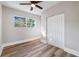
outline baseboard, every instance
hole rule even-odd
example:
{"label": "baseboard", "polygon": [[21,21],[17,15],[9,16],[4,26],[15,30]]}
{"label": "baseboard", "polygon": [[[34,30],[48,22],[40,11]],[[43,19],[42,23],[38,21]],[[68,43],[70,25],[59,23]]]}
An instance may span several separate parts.
{"label": "baseboard", "polygon": [[79,57],[79,52],[69,48],[66,48],[63,50],[74,55]]}
{"label": "baseboard", "polygon": [[30,38],[32,39],[27,39],[15,42],[12,42],[4,44],[3,45],[2,47],[5,47],[13,45],[22,43],[34,40],[42,38],[39,36],[38,37]]}

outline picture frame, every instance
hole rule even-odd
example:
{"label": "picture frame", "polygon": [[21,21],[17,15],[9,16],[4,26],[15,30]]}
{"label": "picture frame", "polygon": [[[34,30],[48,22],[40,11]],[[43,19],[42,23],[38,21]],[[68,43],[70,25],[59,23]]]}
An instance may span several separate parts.
{"label": "picture frame", "polygon": [[15,27],[26,27],[26,18],[17,16],[14,17],[15,21]]}

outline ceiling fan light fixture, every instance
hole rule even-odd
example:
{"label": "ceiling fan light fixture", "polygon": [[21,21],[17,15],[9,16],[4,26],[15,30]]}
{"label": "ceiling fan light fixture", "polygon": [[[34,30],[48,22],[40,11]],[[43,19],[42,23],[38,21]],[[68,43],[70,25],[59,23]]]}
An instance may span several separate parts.
{"label": "ceiling fan light fixture", "polygon": [[31,7],[35,7],[35,4],[31,4]]}
{"label": "ceiling fan light fixture", "polygon": [[34,8],[35,7],[39,8],[40,9],[44,9],[42,7],[37,4],[43,1],[30,1],[30,3],[20,3],[20,5],[30,5],[31,9],[30,7],[31,12]]}

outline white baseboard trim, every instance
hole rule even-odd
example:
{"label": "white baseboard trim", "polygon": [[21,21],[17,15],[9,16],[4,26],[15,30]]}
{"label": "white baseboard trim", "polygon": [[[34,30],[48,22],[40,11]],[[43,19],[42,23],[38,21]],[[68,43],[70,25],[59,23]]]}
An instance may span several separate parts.
{"label": "white baseboard trim", "polygon": [[69,48],[66,48],[63,50],[74,55],[79,57],[79,52]]}
{"label": "white baseboard trim", "polygon": [[42,38],[39,36],[38,37],[30,38],[32,39],[27,39],[19,41],[7,43],[2,45],[2,47],[5,47],[13,45],[22,43],[34,40]]}

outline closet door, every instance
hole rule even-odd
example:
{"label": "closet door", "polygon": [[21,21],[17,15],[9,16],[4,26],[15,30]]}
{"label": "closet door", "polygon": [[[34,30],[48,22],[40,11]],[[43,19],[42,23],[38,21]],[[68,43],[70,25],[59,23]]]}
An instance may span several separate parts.
{"label": "closet door", "polygon": [[49,44],[55,45],[61,47],[65,46],[64,45],[64,14],[58,14],[60,15],[56,15],[48,18],[47,21],[47,40]]}

